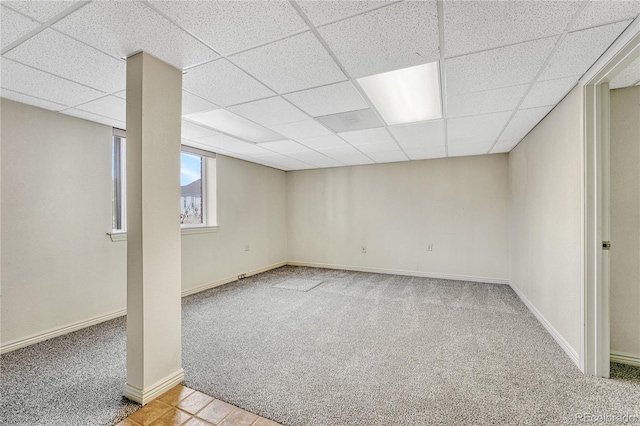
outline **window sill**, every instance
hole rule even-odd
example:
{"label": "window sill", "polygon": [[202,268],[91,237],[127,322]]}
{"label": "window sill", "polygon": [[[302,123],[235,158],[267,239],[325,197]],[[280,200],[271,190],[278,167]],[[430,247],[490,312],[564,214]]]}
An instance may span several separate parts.
{"label": "window sill", "polygon": [[[189,227],[181,228],[181,235],[189,235],[211,233],[217,233],[219,229],[219,226],[195,226],[193,227]],[[114,232],[112,233],[106,233],[110,238],[112,242],[121,242],[127,240],[127,232]]]}

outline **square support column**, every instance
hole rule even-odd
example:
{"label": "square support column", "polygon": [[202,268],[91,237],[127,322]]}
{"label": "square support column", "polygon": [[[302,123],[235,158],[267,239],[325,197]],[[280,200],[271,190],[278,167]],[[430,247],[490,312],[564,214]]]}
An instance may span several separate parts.
{"label": "square support column", "polygon": [[179,215],[182,72],[152,56],[142,52],[127,58],[127,99],[126,103],[127,133],[126,149],[127,175],[127,379],[124,392],[126,397],[143,405],[183,380],[184,373],[181,367],[181,235]]}

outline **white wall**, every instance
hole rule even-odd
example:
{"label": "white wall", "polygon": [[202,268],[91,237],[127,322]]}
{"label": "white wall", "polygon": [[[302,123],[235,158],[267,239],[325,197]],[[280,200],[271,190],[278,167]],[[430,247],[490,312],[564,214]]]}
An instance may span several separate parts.
{"label": "white wall", "polygon": [[[508,236],[506,228],[508,209],[507,154],[490,155],[287,172],[287,200],[289,260],[297,262],[390,271],[404,271],[429,275],[447,275],[473,279],[508,280]],[[433,243],[433,252],[426,251],[427,243]],[[361,253],[361,246],[367,246],[367,254]]]}
{"label": "white wall", "polygon": [[564,98],[525,138],[509,155],[510,206],[509,223],[510,247],[510,277],[512,285],[541,317],[551,331],[567,348],[576,364],[580,352],[582,320],[581,316],[582,260],[583,252],[581,236],[582,228],[582,151],[583,137],[582,133],[583,113],[581,88],[577,87]]}
{"label": "white wall", "polygon": [[[106,234],[111,229],[111,127],[2,99],[1,110],[2,139],[1,154],[1,241],[2,245],[1,262],[1,342],[3,346],[67,326],[123,310],[126,304],[126,242],[112,242]],[[218,155],[217,163],[218,221],[220,229],[215,233],[182,236],[182,291],[190,291],[251,271],[286,261],[286,172]],[[245,244],[250,244],[250,251],[244,252]]]}
{"label": "white wall", "polygon": [[612,247],[610,253],[610,310],[611,352],[634,357],[640,361],[640,87],[632,87],[611,91],[610,106],[610,123],[611,207],[610,219]]}

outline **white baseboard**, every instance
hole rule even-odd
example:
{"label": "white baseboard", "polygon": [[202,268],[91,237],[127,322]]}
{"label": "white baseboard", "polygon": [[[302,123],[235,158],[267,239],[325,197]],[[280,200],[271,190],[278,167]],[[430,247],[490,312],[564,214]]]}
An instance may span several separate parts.
{"label": "white baseboard", "polygon": [[610,361],[613,362],[635,366],[640,367],[640,356],[629,353],[617,351],[610,351]]}
{"label": "white baseboard", "polygon": [[66,334],[110,320],[122,316],[126,315],[126,309],[115,311],[115,312],[90,319],[77,322],[61,327],[49,330],[45,332],[32,335],[28,337],[7,342],[0,347],[0,354],[3,354],[37,343]]}
{"label": "white baseboard", "polygon": [[124,396],[127,398],[144,406],[146,404],[184,381],[184,369],[179,369],[179,370],[162,379],[154,384],[144,389],[133,386],[127,383],[124,388]]}
{"label": "white baseboard", "polygon": [[376,268],[371,267],[330,264],[317,263],[293,261],[288,261],[286,264],[294,266],[302,266],[333,269],[388,274],[408,276],[422,277],[463,281],[498,284],[509,284],[509,280],[500,278],[484,277],[460,275],[415,271],[390,269]]}
{"label": "white baseboard", "polygon": [[[7,353],[37,343],[66,334],[107,321],[122,316],[126,315],[126,309],[122,309],[109,314],[77,322],[61,327],[49,330],[43,333],[36,334],[23,338],[10,341],[0,346],[0,354]],[[189,290],[182,292],[182,297],[193,294],[232,282],[238,279],[237,275],[230,277]],[[247,277],[286,265],[288,262],[281,262],[264,267],[243,273]]]}
{"label": "white baseboard", "polygon": [[569,357],[574,364],[581,370],[580,365],[580,358],[578,354],[562,336],[525,296],[517,287],[510,283],[510,285],[513,290],[521,300],[534,315]]}
{"label": "white baseboard", "polygon": [[284,266],[288,264],[288,262],[281,262],[274,264],[270,265],[250,271],[236,274],[236,275],[203,285],[193,289],[187,290],[182,292],[182,297],[194,294],[213,288],[238,280],[238,276],[243,274],[247,277],[261,273]]}

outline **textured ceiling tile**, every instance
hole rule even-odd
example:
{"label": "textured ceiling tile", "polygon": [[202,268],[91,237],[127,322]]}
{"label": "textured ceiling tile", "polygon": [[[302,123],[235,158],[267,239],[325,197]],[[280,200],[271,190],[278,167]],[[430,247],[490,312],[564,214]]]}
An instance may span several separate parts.
{"label": "textured ceiling tile", "polygon": [[369,157],[378,163],[396,162],[405,161],[409,161],[408,157],[401,151],[399,150],[397,151],[378,152],[372,153],[367,153]]}
{"label": "textured ceiling tile", "polygon": [[275,155],[265,156],[261,156],[260,159],[267,161],[272,164],[280,168],[287,170],[294,170],[314,168],[315,166],[306,163],[293,158],[288,157],[283,155],[279,155]]}
{"label": "textured ceiling tile", "polygon": [[271,96],[275,94],[256,80],[225,59],[220,59],[188,70],[183,76],[183,88],[218,105],[226,106]]}
{"label": "textured ceiling tile", "polygon": [[114,96],[108,96],[77,106],[77,109],[93,113],[117,120],[121,122],[126,122],[126,101]]}
{"label": "textured ceiling tile", "polygon": [[3,87],[23,94],[66,105],[77,105],[102,96],[105,94],[98,91],[60,78],[12,61],[2,57],[1,68],[1,81]]}
{"label": "textured ceiling tile", "polygon": [[39,26],[38,23],[19,14],[5,7],[0,7],[0,16],[1,20],[0,31],[0,38],[1,46],[4,47],[15,41],[25,35]]}
{"label": "textured ceiling tile", "polygon": [[72,108],[60,112],[63,114],[79,118],[98,123],[113,127],[123,129],[127,128],[125,122],[119,121],[114,119],[84,111]]}
{"label": "textured ceiling tile", "polygon": [[445,148],[443,144],[441,147],[426,149],[415,149],[405,150],[405,154],[412,160],[432,159],[437,158],[442,158],[446,157]]}
{"label": "textured ceiling tile", "polygon": [[331,132],[313,119],[309,119],[296,122],[277,125],[269,126],[270,129],[287,137],[296,140],[300,138],[308,138],[331,134]]}
{"label": "textured ceiling tile", "polygon": [[285,93],[345,80],[345,76],[322,46],[311,32],[307,32],[229,57],[237,64],[278,93]]}
{"label": "textured ceiling tile", "polygon": [[14,101],[26,104],[45,109],[56,111],[67,108],[67,106],[53,102],[41,99],[32,96],[24,95],[1,87],[0,92],[0,97]]}
{"label": "textured ceiling tile", "polygon": [[450,148],[454,144],[465,144],[491,142],[495,141],[501,131],[504,127],[512,112],[497,113],[460,118],[451,119],[447,120],[448,142]]}
{"label": "textured ceiling tile", "polygon": [[334,21],[343,18],[368,11],[374,8],[382,6],[386,4],[390,4],[390,0],[384,1],[364,1],[360,0],[344,1],[303,1],[297,2],[310,20],[314,25],[318,25]]}
{"label": "textured ceiling tile", "polygon": [[488,49],[562,33],[581,4],[577,1],[445,1],[444,6],[444,28],[446,57]]}
{"label": "textured ceiling tile", "polygon": [[543,107],[526,109],[522,109],[518,110],[500,137],[499,142],[516,139],[520,140],[544,118],[553,107],[551,106],[547,106]]}
{"label": "textured ceiling tile", "polygon": [[22,0],[20,1],[3,1],[4,4],[40,22],[45,22],[52,18],[77,2],[71,1],[30,1]]}
{"label": "textured ceiling tile", "polygon": [[556,105],[576,83],[580,77],[580,75],[570,77],[552,80],[540,81],[535,84],[520,107],[523,108],[531,108],[543,106]]}
{"label": "textured ceiling tile", "polygon": [[448,96],[464,93],[474,92],[517,85],[531,82],[543,65],[546,58],[551,51],[558,37],[551,37],[487,51],[446,60],[447,78],[447,92]]}
{"label": "textured ceiling tile", "polygon": [[90,3],[56,23],[53,27],[110,55],[120,58],[125,57],[142,50],[180,69],[217,58],[217,54],[148,7],[138,2],[108,1]]}
{"label": "textured ceiling tile", "polygon": [[50,29],[46,29],[18,46],[7,53],[6,57],[42,70],[105,92],[115,92],[126,88],[126,63],[105,54],[58,32]]}
{"label": "textured ceiling tile", "polygon": [[223,134],[218,134],[194,139],[194,141],[215,148],[217,148],[228,151],[232,153],[247,155],[267,155],[271,153],[260,147]]}
{"label": "textured ceiling tile", "polygon": [[384,142],[378,142],[366,144],[357,145],[358,149],[365,154],[369,155],[370,154],[383,152],[396,151],[400,150],[400,148],[396,142],[392,141],[388,141]]}
{"label": "textured ceiling tile", "polygon": [[529,86],[528,84],[520,85],[491,90],[486,91],[469,93],[447,97],[447,117],[451,118],[456,117],[475,115],[506,111],[515,109],[527,90]]}
{"label": "textured ceiling tile", "polygon": [[492,154],[501,153],[507,153],[511,151],[519,143],[521,139],[512,139],[510,140],[500,141],[495,145],[491,151]]}
{"label": "textured ceiling tile", "polygon": [[625,19],[635,19],[640,13],[640,2],[634,0],[628,1],[619,1],[600,0],[589,2],[574,24],[572,29],[579,29],[598,25]]}
{"label": "textured ceiling tile", "polygon": [[326,135],[310,138],[301,138],[297,139],[300,143],[312,149],[322,149],[349,146],[346,142],[337,136],[333,134]]}
{"label": "textured ceiling tile", "polygon": [[182,119],[181,137],[185,139],[193,139],[205,137],[219,134],[219,132],[209,128],[202,126],[196,124]]}
{"label": "textured ceiling tile", "polygon": [[439,60],[439,43],[436,1],[410,1],[399,3],[318,28],[319,32],[352,77],[361,77]]}
{"label": "textured ceiling tile", "polygon": [[375,162],[367,156],[362,153],[354,148],[350,146],[344,147],[339,147],[323,149],[318,151],[346,165],[372,164]]}
{"label": "textured ceiling tile", "polygon": [[340,133],[337,135],[339,136],[348,142],[353,145],[360,145],[385,142],[394,142],[394,140],[386,130],[385,128],[375,128],[373,129],[360,130]]}
{"label": "textured ceiling tile", "polygon": [[349,81],[290,94],[283,96],[306,112],[315,117],[363,109],[370,107],[367,103],[353,86]]}
{"label": "textured ceiling tile", "polygon": [[304,162],[316,166],[320,166],[320,164],[330,162],[334,162],[336,161],[327,157],[323,154],[312,150],[307,151],[295,152],[288,154],[288,156]]}
{"label": "textured ceiling tile", "polygon": [[444,149],[445,142],[444,127],[445,127],[444,120],[438,120],[429,122],[391,127],[389,129],[397,141],[404,150],[415,150],[430,149],[434,147],[441,147]]}
{"label": "textured ceiling tile", "polygon": [[539,79],[546,80],[584,74],[591,66],[613,42],[628,25],[629,21],[628,21],[575,32],[568,34],[552,57],[548,65]]}
{"label": "textured ceiling tile", "polygon": [[632,85],[640,80],[640,57],[639,57],[630,64],[611,80],[610,84],[610,88],[613,89],[627,87]]}
{"label": "textured ceiling tile", "polygon": [[182,114],[185,115],[200,112],[213,110],[218,108],[216,105],[187,91],[183,90],[182,95]]}
{"label": "textured ceiling tile", "polygon": [[268,142],[259,144],[259,146],[271,151],[283,154],[286,154],[298,152],[303,152],[310,151],[308,148],[294,141],[288,140],[281,140],[283,141]]}
{"label": "textured ceiling tile", "polygon": [[235,106],[229,108],[229,110],[237,114],[264,126],[269,126],[288,123],[310,119],[307,115],[285,100],[279,97],[270,98]]}
{"label": "textured ceiling tile", "polygon": [[452,145],[449,145],[448,153],[448,157],[479,155],[487,154],[493,143],[494,142],[485,142],[481,143],[468,143]]}
{"label": "textured ceiling tile", "polygon": [[213,1],[151,1],[152,5],[168,16],[183,28],[192,33],[213,48],[226,55],[282,38],[293,33],[308,29],[305,23],[292,6],[287,2]]}

